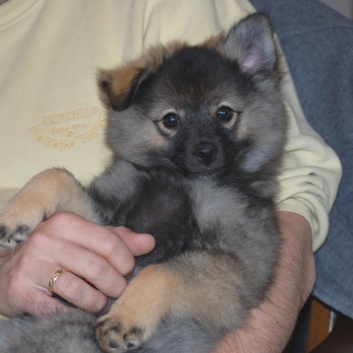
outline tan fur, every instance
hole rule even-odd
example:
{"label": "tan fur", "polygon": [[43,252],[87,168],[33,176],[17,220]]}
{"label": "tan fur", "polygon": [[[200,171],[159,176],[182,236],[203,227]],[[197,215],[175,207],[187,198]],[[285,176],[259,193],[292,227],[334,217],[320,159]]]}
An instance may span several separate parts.
{"label": "tan fur", "polygon": [[187,46],[184,42],[174,41],[165,46],[160,45],[149,49],[139,58],[124,65],[110,70],[99,70],[99,81],[104,81],[110,84],[111,97],[107,97],[107,93],[101,88],[100,93],[101,100],[105,103],[108,108],[116,104],[125,99],[142,70],[146,70],[147,73],[152,73],[157,71],[166,59],[170,58],[175,52]]}
{"label": "tan fur", "polygon": [[[193,259],[190,264],[188,256],[176,259],[170,264],[162,264],[152,265],[142,270],[126,289],[123,294],[106,315],[99,319],[96,330],[96,338],[104,351],[120,353],[125,352],[129,344],[133,344],[135,348],[141,346],[155,333],[160,322],[170,314],[181,319],[198,317],[202,325],[212,327],[216,321],[225,325],[236,325],[242,318],[236,316],[229,318],[229,311],[237,312],[239,302],[237,296],[232,295],[234,289],[224,284],[222,289],[222,278],[223,274],[214,269],[217,265],[217,257],[209,257],[204,253],[199,253],[199,256],[192,255]],[[191,266],[188,274],[182,272],[187,262]],[[108,344],[113,340],[120,346],[114,349]],[[223,298],[233,298],[231,303]],[[210,276],[209,280],[204,277],[205,273]],[[212,280],[215,271],[217,279]],[[227,271],[235,271],[230,266]],[[200,274],[192,279],[194,273]],[[220,289],[224,296],[220,298]],[[238,275],[242,277],[240,268]],[[189,273],[191,278],[186,277]]]}
{"label": "tan fur", "polygon": [[[115,340],[121,348],[114,350],[115,353],[124,352],[127,348],[127,342],[133,342],[137,347],[150,338],[155,331],[162,318],[175,309],[175,304],[182,295],[184,287],[183,278],[178,275],[169,269],[162,265],[151,265],[140,272],[134,280],[129,285],[126,289],[123,294],[108,313],[99,319],[96,332],[96,337],[99,342],[102,349],[107,352],[111,351],[109,344],[110,339]],[[133,331],[137,328],[142,329],[139,335]]]}
{"label": "tan fur", "polygon": [[[54,169],[49,169],[33,177],[6,205],[0,212],[0,224],[6,222],[7,228],[7,233],[11,234],[15,233],[18,228],[20,219],[29,229],[31,233],[35,228],[43,219],[48,218],[58,211],[64,210],[73,212],[91,221],[97,222],[98,218],[94,212],[91,200],[83,191],[81,187],[76,182],[72,175],[64,170]],[[14,250],[17,244],[15,240],[1,244],[5,247],[0,247],[0,255],[4,255]]]}
{"label": "tan fur", "polygon": [[222,33],[217,35],[216,35],[209,38],[203,42],[202,46],[206,48],[212,49],[215,48],[221,55],[225,54],[223,48],[226,37],[224,33]]}

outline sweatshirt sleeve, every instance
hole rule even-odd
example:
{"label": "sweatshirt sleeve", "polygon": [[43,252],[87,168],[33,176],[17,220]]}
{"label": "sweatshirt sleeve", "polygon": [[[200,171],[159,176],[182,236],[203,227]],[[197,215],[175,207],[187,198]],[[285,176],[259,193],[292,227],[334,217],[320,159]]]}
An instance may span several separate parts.
{"label": "sweatshirt sleeve", "polygon": [[335,200],[342,175],[342,169],[340,161],[336,154],[311,127],[305,117],[286,63],[284,58],[283,67],[285,71],[283,82],[282,91],[289,117],[289,123],[288,136],[279,179],[280,188],[277,200],[278,210],[288,211],[300,214],[307,219],[312,229],[313,243],[313,251],[317,251],[327,237],[329,224],[329,213]]}

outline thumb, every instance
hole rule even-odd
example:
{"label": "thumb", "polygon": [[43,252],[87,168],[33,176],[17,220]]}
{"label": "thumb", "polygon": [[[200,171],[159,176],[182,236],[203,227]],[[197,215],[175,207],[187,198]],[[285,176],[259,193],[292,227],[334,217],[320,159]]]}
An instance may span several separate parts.
{"label": "thumb", "polygon": [[136,233],[127,228],[123,227],[114,227],[115,230],[133,254],[134,256],[138,256],[146,254],[150,252],[154,249],[155,245],[155,239],[152,235],[145,233]]}

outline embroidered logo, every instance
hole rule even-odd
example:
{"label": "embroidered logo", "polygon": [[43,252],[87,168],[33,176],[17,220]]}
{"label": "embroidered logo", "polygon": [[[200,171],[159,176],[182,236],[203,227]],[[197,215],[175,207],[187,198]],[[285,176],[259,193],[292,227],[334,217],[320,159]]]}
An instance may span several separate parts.
{"label": "embroidered logo", "polygon": [[74,147],[76,143],[86,143],[92,140],[99,135],[106,124],[106,112],[101,108],[95,106],[93,107],[76,109],[65,113],[60,113],[51,115],[43,116],[40,123],[31,127],[31,131],[37,141],[49,148],[64,150],[70,149]]}

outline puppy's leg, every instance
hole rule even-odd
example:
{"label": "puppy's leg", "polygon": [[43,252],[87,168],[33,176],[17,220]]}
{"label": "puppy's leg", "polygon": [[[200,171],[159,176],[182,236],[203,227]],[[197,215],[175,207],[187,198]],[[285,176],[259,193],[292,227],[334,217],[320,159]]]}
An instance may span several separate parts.
{"label": "puppy's leg", "polygon": [[159,265],[152,265],[141,271],[133,281],[129,284],[124,293],[115,304],[107,315],[103,316],[98,322],[96,330],[96,337],[104,351],[108,352],[122,352],[137,348],[152,335],[161,319],[171,310],[171,305],[175,300],[182,281],[180,277],[163,266]]}
{"label": "puppy's leg", "polygon": [[49,169],[35,176],[11,199],[0,212],[0,255],[5,254],[13,250],[29,236],[39,223],[53,215],[56,212],[63,210],[74,212],[89,220],[98,222],[99,219],[94,210],[92,201],[78,181],[70,173],[63,169]]}
{"label": "puppy's leg", "polygon": [[225,332],[239,325],[244,318],[246,307],[242,301],[243,294],[240,289],[244,279],[242,274],[237,272],[233,259],[227,255],[213,255],[207,252],[190,252],[172,260],[168,263],[152,265],[141,271],[135,279],[130,283],[125,291],[112,308],[108,314],[99,319],[96,329],[96,337],[103,351],[120,353],[138,348],[151,338],[164,318],[168,317],[185,318],[194,320],[209,332]]}

